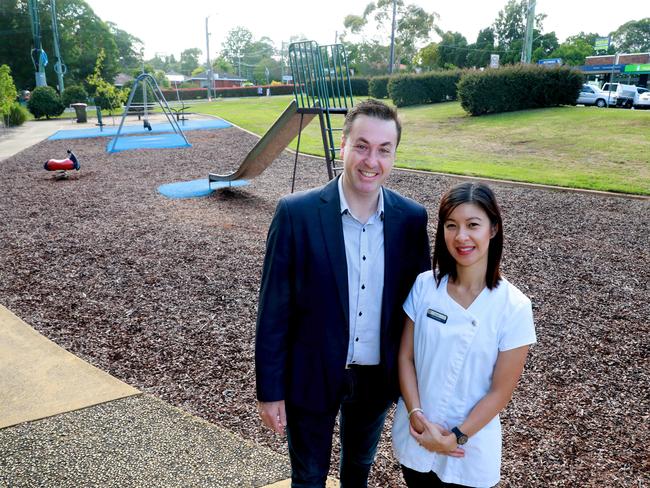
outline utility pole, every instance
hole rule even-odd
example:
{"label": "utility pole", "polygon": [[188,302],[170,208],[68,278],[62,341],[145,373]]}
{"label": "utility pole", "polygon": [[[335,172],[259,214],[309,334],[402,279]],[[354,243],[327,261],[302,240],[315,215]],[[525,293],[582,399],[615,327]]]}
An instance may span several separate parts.
{"label": "utility pole", "polygon": [[63,94],[64,88],[64,84],[63,75],[66,73],[67,69],[61,57],[59,47],[59,41],[58,24],[56,12],[56,0],[51,0],[51,9],[52,25],[53,41],[56,61],[54,69],[57,74],[59,86],[59,92]]}
{"label": "utility pole", "polygon": [[391,40],[390,51],[390,59],[389,74],[393,74],[395,59],[394,55],[395,53],[395,42],[396,20],[396,0],[393,0],[392,4],[393,8],[392,17]]}
{"label": "utility pole", "polygon": [[526,31],[524,46],[522,52],[521,61],[524,63],[530,63],[532,58],[532,51],[533,35],[535,15],[536,0],[528,0]]}
{"label": "utility pole", "polygon": [[210,34],[208,30],[208,22],[209,16],[205,18],[206,43],[207,70],[207,76],[208,92],[207,90],[208,101],[211,101],[211,95],[213,87],[212,86],[213,82],[212,69],[209,52],[210,52],[209,43],[209,38]]}

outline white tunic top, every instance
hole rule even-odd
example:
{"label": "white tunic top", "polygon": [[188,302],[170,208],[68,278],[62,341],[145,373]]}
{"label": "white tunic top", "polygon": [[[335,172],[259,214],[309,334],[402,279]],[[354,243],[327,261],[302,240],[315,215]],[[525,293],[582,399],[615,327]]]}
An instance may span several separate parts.
{"label": "white tunic top", "polygon": [[[421,405],[427,419],[450,429],[463,423],[472,409],[489,391],[493,371],[499,351],[505,351],[536,342],[531,302],[524,294],[504,278],[492,291],[486,287],[466,310],[447,294],[447,276],[437,287],[432,271],[427,271],[419,275],[403,307],[406,313],[414,322],[414,360]],[[498,415],[464,444],[465,457],[457,458],[431,452],[418,445],[410,433],[405,403],[400,399],[395,416],[392,433],[394,453],[401,464],[420,472],[434,471],[443,482],[475,487],[493,486],[499,481],[501,456],[501,429]]]}

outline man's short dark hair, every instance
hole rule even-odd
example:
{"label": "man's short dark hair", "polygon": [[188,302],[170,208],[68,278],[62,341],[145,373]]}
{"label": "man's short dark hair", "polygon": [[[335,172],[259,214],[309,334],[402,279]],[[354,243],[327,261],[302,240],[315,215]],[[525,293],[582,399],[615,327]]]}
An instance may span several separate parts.
{"label": "man's short dark hair", "polygon": [[398,146],[401,138],[401,124],[396,109],[376,99],[368,99],[357,104],[347,112],[343,128],[343,136],[348,137],[355,119],[360,115],[377,118],[383,120],[393,120],[395,123],[397,131],[397,142],[396,147]]}

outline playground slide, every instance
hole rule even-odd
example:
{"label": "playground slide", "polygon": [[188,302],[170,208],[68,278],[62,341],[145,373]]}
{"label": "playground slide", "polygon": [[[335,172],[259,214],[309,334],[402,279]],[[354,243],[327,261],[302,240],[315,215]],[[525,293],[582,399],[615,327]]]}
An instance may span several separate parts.
{"label": "playground slide", "polygon": [[[253,178],[261,174],[280,154],[299,133],[301,121],[301,114],[297,112],[296,100],[293,100],[281,115],[261,138],[249,153],[236,171],[227,175],[209,174],[209,181],[230,181]],[[302,114],[302,128],[306,127],[316,115],[314,114]]]}

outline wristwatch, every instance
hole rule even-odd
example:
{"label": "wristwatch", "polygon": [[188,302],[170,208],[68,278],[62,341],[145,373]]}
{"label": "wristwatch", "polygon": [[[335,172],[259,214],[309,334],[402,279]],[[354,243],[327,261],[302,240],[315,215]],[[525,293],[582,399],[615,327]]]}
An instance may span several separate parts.
{"label": "wristwatch", "polygon": [[462,445],[466,444],[468,440],[468,436],[462,432],[460,430],[458,427],[451,428],[451,432],[456,436],[458,445]]}

